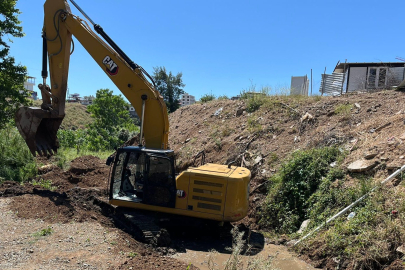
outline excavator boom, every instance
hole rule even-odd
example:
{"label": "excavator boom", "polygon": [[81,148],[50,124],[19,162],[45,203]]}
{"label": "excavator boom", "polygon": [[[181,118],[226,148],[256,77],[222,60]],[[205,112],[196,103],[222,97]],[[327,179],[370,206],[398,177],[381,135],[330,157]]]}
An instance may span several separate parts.
{"label": "excavator boom", "polygon": [[[128,57],[97,24],[93,25],[97,33],[91,29],[87,22],[72,14],[68,3],[64,0],[46,0],[44,7],[44,27],[43,31],[44,45],[44,59],[42,76],[45,82],[39,85],[43,99],[42,108],[23,107],[18,110],[15,117],[18,129],[34,156],[37,152],[41,155],[52,154],[59,146],[56,134],[65,115],[65,103],[67,88],[67,83],[71,50],[72,34],[77,39],[134,107],[136,111],[143,119],[141,128],[146,148],[167,149],[169,127],[167,110],[164,100],[145,76],[146,72],[142,68],[131,61]],[[49,88],[46,84],[47,73],[46,68],[46,57],[49,61],[50,79]],[[98,34],[102,35],[103,39]]]}

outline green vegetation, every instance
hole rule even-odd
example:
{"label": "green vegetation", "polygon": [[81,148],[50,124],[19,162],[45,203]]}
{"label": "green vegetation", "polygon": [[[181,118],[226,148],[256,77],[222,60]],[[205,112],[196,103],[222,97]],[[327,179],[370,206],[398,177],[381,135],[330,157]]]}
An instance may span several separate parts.
{"label": "green vegetation", "polygon": [[88,111],[86,106],[78,103],[67,103],[66,105],[65,112],[65,116],[62,123],[61,128],[67,130],[71,130],[83,129],[94,122],[94,118],[90,117],[90,112]]}
{"label": "green vegetation", "polygon": [[0,130],[0,182],[7,180],[12,180],[16,181],[21,182],[25,181],[33,177],[37,174],[37,166],[35,162],[34,158],[26,145],[25,141],[18,132],[17,128],[16,128],[9,125],[5,128]]}
{"label": "green vegetation", "polygon": [[27,74],[26,67],[20,64],[16,64],[14,58],[9,55],[10,47],[8,43],[12,43],[11,37],[23,37],[24,35],[18,19],[19,11],[16,7],[17,1],[13,0],[2,0],[0,6],[0,129],[5,128],[13,117],[18,108],[23,105],[28,105],[31,103],[25,98],[28,94],[24,87],[24,82]]}
{"label": "green vegetation", "polygon": [[339,159],[342,155],[340,151],[334,147],[326,147],[324,148],[297,151],[293,154],[290,160],[283,164],[280,170],[277,174],[270,178],[269,185],[269,191],[262,209],[260,223],[264,226],[281,233],[292,233],[297,231],[302,222],[309,216],[312,202],[311,198],[317,191],[324,177],[327,177],[329,173],[334,173],[330,164]]}
{"label": "green vegetation", "polygon": [[111,150],[107,150],[93,151],[86,149],[80,149],[78,152],[76,148],[73,148],[61,147],[58,151],[56,155],[54,157],[54,163],[59,167],[63,169],[67,169],[69,167],[70,161],[71,161],[81,156],[90,155],[95,156],[101,159],[105,159],[109,156],[110,156],[112,152]]}
{"label": "green vegetation", "polygon": [[253,133],[258,132],[262,130],[262,127],[258,120],[253,116],[252,116],[248,118],[247,124],[249,132]]}
{"label": "green vegetation", "polygon": [[337,106],[336,105],[334,112],[336,113],[334,114],[342,115],[346,115],[350,114],[351,110],[354,107],[350,104],[341,104]]}
{"label": "green vegetation", "polygon": [[[400,213],[405,213],[405,194],[402,192],[396,192],[393,188],[383,187],[377,192],[374,192],[359,205],[350,210],[356,215],[348,221],[346,215],[337,219],[328,227],[314,238],[308,240],[297,247],[298,251],[317,249],[322,246],[322,253],[325,258],[336,257],[348,260],[354,265],[353,269],[381,269],[384,264],[401,258],[401,254],[395,251],[405,240],[405,229],[403,225],[405,221],[405,216]],[[361,185],[359,185],[356,190],[361,194]],[[393,210],[397,210],[399,214],[392,214]]]}
{"label": "green vegetation", "polygon": [[204,103],[215,100],[216,99],[215,94],[214,96],[211,92],[211,94],[207,94],[203,95],[200,99],[201,102]]}
{"label": "green vegetation", "polygon": [[342,116],[342,120],[349,120],[351,116],[351,111],[353,107],[353,105],[351,104],[341,104],[337,106],[336,105],[334,112],[336,114]]}
{"label": "green vegetation", "polygon": [[170,70],[168,74],[165,67],[154,67],[154,71],[153,78],[156,84],[156,88],[163,97],[163,98],[166,103],[167,108],[169,113],[177,110],[180,106],[179,101],[180,95],[184,93],[182,88],[186,86],[185,85],[182,80],[182,74],[180,71],[175,77]]}
{"label": "green vegetation", "polygon": [[37,186],[39,186],[45,189],[47,189],[51,191],[55,190],[57,188],[53,186],[52,185],[52,181],[50,180],[45,180],[41,178],[39,181],[35,181],[35,180],[32,181],[32,185]]}
{"label": "green vegetation", "polygon": [[135,136],[139,131],[139,127],[135,125],[129,114],[128,105],[121,96],[113,95],[111,90],[105,89],[99,89],[97,93],[92,105],[88,106],[88,110],[91,114],[91,118],[95,120],[89,124],[87,129],[69,130],[60,129],[58,132],[58,137],[61,147],[76,149],[77,153],[83,153],[83,151],[91,151],[96,152],[110,150],[120,146],[126,141]]}
{"label": "green vegetation", "polygon": [[39,231],[33,234],[35,235],[32,236],[38,237],[51,235],[53,233],[53,229],[49,226],[48,227]]}
{"label": "green vegetation", "polygon": [[135,252],[129,252],[127,256],[131,258],[133,258],[137,256],[139,254]]}

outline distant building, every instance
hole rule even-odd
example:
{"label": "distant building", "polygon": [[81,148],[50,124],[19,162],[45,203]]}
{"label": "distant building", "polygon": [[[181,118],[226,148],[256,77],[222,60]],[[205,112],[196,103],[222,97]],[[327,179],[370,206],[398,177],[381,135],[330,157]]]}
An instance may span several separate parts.
{"label": "distant building", "polygon": [[24,88],[31,94],[27,97],[34,100],[37,100],[38,96],[37,95],[37,91],[34,91],[35,81],[35,77],[28,76],[26,81],[24,83]]}
{"label": "distant building", "polygon": [[320,91],[323,94],[330,94],[332,95],[341,94],[358,91],[373,91],[385,89],[390,89],[394,87],[399,86],[404,79],[405,69],[405,62],[385,62],[341,63],[339,62],[336,66],[332,74],[322,74],[322,77]]}
{"label": "distant building", "polygon": [[291,82],[290,95],[299,95],[308,96],[308,93],[309,81],[307,77],[307,75],[303,76],[292,76],[291,78]]}
{"label": "distant building", "polygon": [[91,105],[92,105],[93,100],[92,102],[92,100],[84,99],[82,100],[80,100],[80,102],[81,104],[86,106]]}
{"label": "distant building", "polygon": [[67,100],[68,103],[80,103],[81,101],[81,99],[80,94],[76,93],[74,94],[69,95],[68,99]]}
{"label": "distant building", "polygon": [[185,106],[190,105],[195,103],[195,97],[185,92],[182,96],[180,100],[180,104],[181,106]]}

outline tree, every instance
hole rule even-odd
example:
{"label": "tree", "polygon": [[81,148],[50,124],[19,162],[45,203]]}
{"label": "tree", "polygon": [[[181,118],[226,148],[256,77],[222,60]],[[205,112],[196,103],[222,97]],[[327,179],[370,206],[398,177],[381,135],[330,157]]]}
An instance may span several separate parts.
{"label": "tree", "polygon": [[154,67],[154,73],[153,77],[156,85],[157,90],[159,91],[166,103],[169,112],[173,112],[180,107],[179,101],[180,95],[184,93],[183,89],[182,89],[185,85],[182,80],[182,74],[181,72],[174,76],[171,71],[168,74],[165,67]]}
{"label": "tree", "polygon": [[140,130],[134,123],[130,116],[128,104],[121,95],[113,95],[112,91],[108,89],[101,89],[96,92],[96,98],[93,100],[93,104],[87,107],[95,121],[88,126],[87,134],[88,132],[87,141],[89,150],[93,150],[112,149],[118,147],[131,138]]}
{"label": "tree", "polygon": [[5,38],[9,42],[13,42],[8,36],[17,37],[21,37],[24,35],[18,19],[19,10],[15,7],[17,0],[1,0],[0,3],[0,129],[6,127],[4,126],[14,118],[15,111],[22,105],[28,105],[30,102],[26,99],[27,94],[24,88],[24,83],[27,74],[26,67],[15,63],[15,59],[9,55],[9,51],[10,47],[4,39]]}
{"label": "tree", "polygon": [[113,95],[113,91],[106,89],[97,90],[96,97],[93,101],[93,104],[88,106],[87,108],[91,115],[95,120],[94,125],[100,128],[103,128],[112,131],[114,128],[125,127],[134,123],[133,122],[129,115],[128,104],[121,95]]}

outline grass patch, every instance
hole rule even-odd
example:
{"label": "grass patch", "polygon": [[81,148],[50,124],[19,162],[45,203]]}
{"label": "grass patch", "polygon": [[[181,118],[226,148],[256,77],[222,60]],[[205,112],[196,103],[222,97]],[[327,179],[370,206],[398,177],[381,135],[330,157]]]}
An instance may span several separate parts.
{"label": "grass patch", "polygon": [[37,232],[32,235],[35,237],[42,237],[50,235],[53,233],[53,229],[49,226],[48,227]]}
{"label": "grass patch", "polygon": [[334,111],[336,115],[350,116],[353,105],[351,104],[341,104],[336,106]]}
{"label": "grass patch", "polygon": [[35,180],[32,181],[32,185],[37,186],[39,186],[43,188],[48,190],[53,191],[57,188],[53,186],[52,185],[52,181],[50,180],[45,180],[41,178],[39,181],[35,181]]}
{"label": "grass patch", "polygon": [[247,125],[249,132],[253,133],[258,132],[262,130],[262,126],[256,118],[255,116],[252,116],[248,118]]}
{"label": "grass patch", "polygon": [[[299,252],[317,249],[321,246],[325,258],[337,257],[345,259],[351,263],[347,268],[358,269],[381,269],[391,262],[397,259],[401,259],[402,255],[395,250],[405,242],[405,229],[403,225],[405,222],[405,194],[398,192],[392,188],[382,187],[381,189],[373,193],[350,211],[357,213],[354,217],[347,221],[347,214],[337,219],[315,238],[310,239],[297,247]],[[393,215],[391,210],[397,210],[399,214]],[[360,183],[357,190],[361,193],[361,185]]]}

